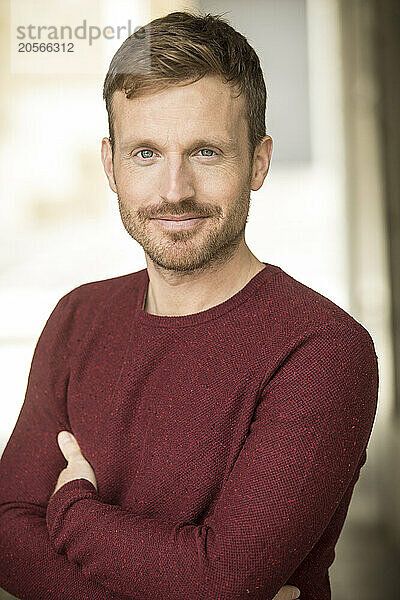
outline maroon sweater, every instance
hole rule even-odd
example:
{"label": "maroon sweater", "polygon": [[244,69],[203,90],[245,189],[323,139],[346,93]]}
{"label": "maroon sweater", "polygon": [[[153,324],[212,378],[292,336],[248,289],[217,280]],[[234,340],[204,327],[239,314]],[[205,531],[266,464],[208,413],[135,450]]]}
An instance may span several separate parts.
{"label": "maroon sweater", "polygon": [[[173,317],[148,314],[142,308],[148,280],[147,270],[79,286],[61,298],[46,323],[34,353],[24,404],[0,462],[0,586],[19,598],[33,600],[240,600],[250,598],[271,600],[285,582],[300,587],[302,600],[326,600],[331,597],[328,571],[366,451],[377,408],[378,365],[372,338],[362,325],[332,301],[291,277],[279,267],[269,263],[230,299],[199,313]],[[96,474],[99,492],[84,478],[63,485],[49,501],[59,474],[67,464],[57,444],[57,433],[64,429],[72,431]]]}

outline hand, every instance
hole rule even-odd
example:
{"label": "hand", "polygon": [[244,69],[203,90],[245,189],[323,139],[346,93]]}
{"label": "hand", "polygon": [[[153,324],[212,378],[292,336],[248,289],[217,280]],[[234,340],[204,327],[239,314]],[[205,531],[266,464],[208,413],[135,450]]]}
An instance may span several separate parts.
{"label": "hand", "polygon": [[300,592],[299,588],[296,587],[291,585],[284,585],[273,598],[273,600],[292,600],[300,597]]}
{"label": "hand", "polygon": [[91,482],[95,487],[97,492],[97,480],[93,469],[88,461],[84,457],[82,454],[78,443],[74,436],[70,432],[60,431],[57,438],[58,444],[64,456],[68,463],[67,467],[62,470],[58,478],[56,486],[50,498],[57,492],[60,487],[72,480],[77,479],[84,478]]}

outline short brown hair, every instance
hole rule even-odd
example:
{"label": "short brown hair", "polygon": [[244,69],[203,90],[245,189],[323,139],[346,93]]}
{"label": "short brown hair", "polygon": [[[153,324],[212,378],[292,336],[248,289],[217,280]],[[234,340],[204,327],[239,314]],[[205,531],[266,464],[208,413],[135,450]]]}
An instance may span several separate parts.
{"label": "short brown hair", "polygon": [[[248,145],[251,159],[257,145],[265,135],[266,87],[258,56],[245,37],[237,31],[220,15],[200,15],[187,11],[177,11],[153,20],[139,29],[125,40],[112,59],[103,87],[103,96],[108,114],[110,142],[114,152],[113,106],[112,99],[115,90],[122,90],[128,99],[159,91],[175,85],[194,83],[206,75],[218,75],[235,89],[238,97],[244,93],[245,105],[245,114],[248,125]],[[142,42],[147,36],[147,43]]]}

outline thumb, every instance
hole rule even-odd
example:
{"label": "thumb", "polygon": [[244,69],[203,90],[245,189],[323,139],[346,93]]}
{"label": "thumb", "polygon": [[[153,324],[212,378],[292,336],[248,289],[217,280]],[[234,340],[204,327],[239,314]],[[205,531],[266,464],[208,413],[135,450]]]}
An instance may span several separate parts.
{"label": "thumb", "polygon": [[59,447],[63,454],[66,460],[69,462],[73,460],[80,459],[82,458],[82,454],[78,443],[73,435],[69,432],[65,431],[60,431],[57,438]]}
{"label": "thumb", "polygon": [[295,587],[293,587],[292,592],[292,599],[294,600],[300,597],[300,592],[299,588]]}

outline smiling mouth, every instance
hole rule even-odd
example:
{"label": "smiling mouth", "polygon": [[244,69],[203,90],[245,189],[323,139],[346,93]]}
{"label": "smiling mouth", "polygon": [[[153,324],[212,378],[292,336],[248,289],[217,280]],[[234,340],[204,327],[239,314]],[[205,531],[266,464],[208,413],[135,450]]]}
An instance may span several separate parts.
{"label": "smiling mouth", "polygon": [[171,230],[184,229],[189,229],[194,227],[203,222],[208,217],[201,217],[173,218],[169,219],[162,217],[164,218],[157,218],[151,219],[162,226],[163,228]]}
{"label": "smiling mouth", "polygon": [[156,217],[156,219],[163,220],[169,220],[178,221],[191,219],[196,218],[203,218],[203,216],[202,215],[192,214],[189,214],[185,215],[177,216],[169,215],[158,217]]}

